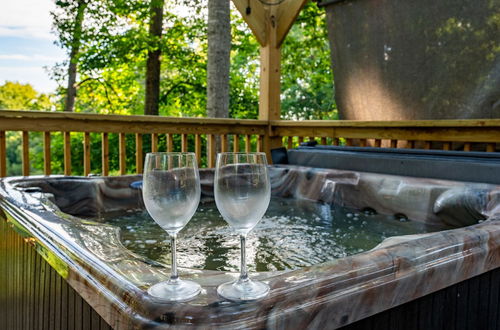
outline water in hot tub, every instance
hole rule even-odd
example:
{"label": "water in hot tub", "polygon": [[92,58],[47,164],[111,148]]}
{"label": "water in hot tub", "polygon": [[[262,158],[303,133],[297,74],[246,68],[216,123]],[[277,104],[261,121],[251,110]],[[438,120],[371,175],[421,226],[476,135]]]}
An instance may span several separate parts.
{"label": "water in hot tub", "polygon": [[[337,206],[302,200],[273,198],[264,217],[247,237],[247,262],[250,271],[262,271],[295,269],[355,254],[371,249],[388,237],[392,236],[423,233],[431,230],[421,223],[398,216],[379,215],[369,209],[360,211]],[[240,260],[239,238],[221,217],[214,203],[201,203],[195,215],[178,236],[178,263],[179,267],[229,271],[238,271]],[[166,264],[170,264],[170,245],[167,233],[156,224],[146,211],[111,217],[106,222],[121,228],[121,240],[124,246],[136,253],[153,260]]]}

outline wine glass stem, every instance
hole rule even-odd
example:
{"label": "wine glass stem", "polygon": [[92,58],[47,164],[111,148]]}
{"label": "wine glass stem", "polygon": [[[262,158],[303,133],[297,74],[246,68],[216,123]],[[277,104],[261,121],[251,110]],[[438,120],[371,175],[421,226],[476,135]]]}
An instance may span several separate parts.
{"label": "wine glass stem", "polygon": [[172,234],[170,235],[171,241],[171,273],[170,280],[172,281],[176,281],[178,278],[177,268],[176,257],[176,234]]}
{"label": "wine glass stem", "polygon": [[241,247],[240,252],[241,250],[241,272],[239,280],[240,282],[248,280],[248,277],[246,265],[246,235],[240,235]]}

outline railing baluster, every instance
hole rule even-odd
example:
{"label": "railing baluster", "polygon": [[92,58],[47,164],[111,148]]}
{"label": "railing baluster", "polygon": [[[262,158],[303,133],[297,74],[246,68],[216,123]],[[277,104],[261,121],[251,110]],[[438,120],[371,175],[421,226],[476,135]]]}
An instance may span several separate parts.
{"label": "railing baluster", "polygon": [[245,136],[245,152],[251,152],[251,135],[247,134]]}
{"label": "railing baluster", "polygon": [[156,133],[152,133],[151,136],[151,152],[157,152],[158,150],[158,134]]}
{"label": "railing baluster", "polygon": [[429,141],[425,141],[424,144],[424,149],[428,149],[427,150],[431,149],[431,142]]}
{"label": "railing baluster", "polygon": [[88,176],[90,174],[91,170],[90,148],[90,133],[85,131],[84,136],[84,176]]}
{"label": "railing baluster", "polygon": [[227,134],[222,134],[221,137],[221,152],[227,152],[228,150],[227,151],[228,142],[228,138]]}
{"label": "railing baluster", "polygon": [[494,152],[495,150],[496,144],[494,143],[488,143],[486,147],[486,152]]}
{"label": "railing baluster", "polygon": [[29,132],[27,131],[22,131],[22,170],[23,176],[29,176],[30,169],[29,158]]}
{"label": "railing baluster", "polygon": [[337,146],[339,145],[339,138],[335,137],[332,139],[332,145]]}
{"label": "railing baluster", "polygon": [[101,141],[102,146],[102,150],[101,154],[102,160],[102,175],[104,176],[108,176],[109,174],[109,144],[108,133],[104,132],[106,133],[102,133],[102,143]]}
{"label": "railing baluster", "polygon": [[374,144],[375,147],[380,148],[381,146],[381,139],[375,139]]}
{"label": "railing baluster", "polygon": [[466,142],[465,144],[464,142],[463,151],[471,151],[471,144],[470,142]]}
{"label": "railing baluster", "polygon": [[6,177],[7,173],[6,162],[6,136],[5,131],[0,131],[0,177]]}
{"label": "railing baluster", "polygon": [[201,159],[202,147],[202,143],[200,134],[196,134],[195,137],[195,153],[198,166],[201,167]]}
{"label": "railing baluster", "polygon": [[125,175],[126,173],[126,137],[125,133],[119,133],[119,169],[120,175]]}
{"label": "railing baluster", "polygon": [[207,134],[207,165],[210,169],[211,168],[215,167],[216,145],[215,140],[215,135],[213,134]]}
{"label": "railing baluster", "polygon": [[51,175],[51,154],[50,150],[51,144],[51,136],[50,132],[44,132],[44,152],[43,156],[44,162],[44,175],[48,176]]}
{"label": "railing baluster", "polygon": [[445,150],[450,150],[451,148],[451,143],[449,142],[444,142],[443,145],[442,149]]}
{"label": "railing baluster", "polygon": [[143,143],[142,134],[138,133],[136,133],[136,173],[138,174],[142,174],[143,172]]}
{"label": "railing baluster", "polygon": [[68,176],[71,175],[71,136],[70,132],[66,131],[64,133],[63,131],[64,149],[64,175]]}
{"label": "railing baluster", "polygon": [[234,134],[233,137],[233,152],[239,152],[240,148],[239,144],[240,142],[239,136],[238,134]]}
{"label": "railing baluster", "polygon": [[181,134],[181,151],[183,152],[187,152],[188,150],[188,143],[187,134]]}
{"label": "railing baluster", "polygon": [[298,137],[298,143],[300,147],[301,142],[302,144],[304,140],[305,139],[301,136]]}
{"label": "railing baluster", "polygon": [[171,133],[167,133],[169,134],[166,134],[167,142],[167,152],[171,152],[175,151],[173,149],[173,137]]}
{"label": "railing baluster", "polygon": [[407,148],[412,149],[416,148],[415,147],[415,141],[413,140],[408,140],[407,143]]}
{"label": "railing baluster", "polygon": [[398,142],[398,140],[396,139],[391,139],[390,142],[390,147],[393,148],[397,148]]}
{"label": "railing baluster", "polygon": [[360,147],[366,147],[367,143],[367,140],[365,139],[360,139]]}
{"label": "railing baluster", "polygon": [[320,144],[323,145],[327,145],[327,138],[325,137],[321,137]]}
{"label": "railing baluster", "polygon": [[344,139],[346,140],[346,146],[352,146],[353,142],[352,138],[348,138]]}
{"label": "railing baluster", "polygon": [[258,135],[257,138],[257,152],[261,152],[265,151],[263,149],[263,138],[265,138],[261,135]]}

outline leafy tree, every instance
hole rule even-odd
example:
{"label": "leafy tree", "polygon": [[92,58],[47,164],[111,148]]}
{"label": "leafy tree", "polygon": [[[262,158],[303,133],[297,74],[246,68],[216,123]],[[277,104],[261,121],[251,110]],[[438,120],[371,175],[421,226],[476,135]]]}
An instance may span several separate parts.
{"label": "leafy tree", "polygon": [[160,45],[161,41],[163,26],[163,16],[164,0],[150,0],[150,16],[149,31],[150,45],[147,56],[146,73],[146,88],[144,114],[147,115],[158,115],[158,108],[160,89],[160,82],[161,60],[160,62],[161,49]]}
{"label": "leafy tree", "polygon": [[54,28],[59,37],[58,41],[61,46],[69,50],[69,60],[67,74],[68,78],[67,83],[64,111],[73,112],[76,95],[76,82],[78,59],[83,36],[83,32],[84,17],[88,4],[88,0],[58,0],[55,2],[57,10],[51,13],[54,21]]}
{"label": "leafy tree", "polygon": [[[149,29],[150,3],[137,0],[99,0],[97,4],[89,4],[79,57],[79,96],[75,104],[75,111],[129,114],[142,114],[145,105],[146,89],[146,66],[149,53],[153,50],[161,51],[160,87],[158,105],[159,114],[169,116],[207,116],[207,70],[208,52],[206,11],[208,0],[187,1],[183,0],[166,0],[163,12],[163,30],[161,38],[151,36]],[[283,44],[282,73],[282,119],[332,119],[337,117],[333,95],[334,91],[330,64],[324,12],[312,3],[308,3],[302,11]],[[239,14],[234,10],[230,13],[231,24],[232,46],[230,54],[229,116],[235,118],[257,118],[259,81],[259,46]]]}
{"label": "leafy tree", "polygon": [[333,75],[331,71],[330,60],[330,51],[327,36],[327,30],[324,10],[320,9],[310,1],[302,10],[284,42],[282,49],[282,118],[287,119],[338,119],[338,115],[334,97]]}
{"label": "leafy tree", "polygon": [[0,86],[0,109],[13,110],[45,110],[50,111],[52,107],[51,101],[49,95],[39,93],[29,84],[21,84],[17,82],[12,82],[8,81]]}
{"label": "leafy tree", "polygon": [[230,0],[208,0],[207,39],[208,44],[207,65],[207,116],[222,118],[228,117],[229,111],[229,80],[230,62],[231,40],[230,11]]}

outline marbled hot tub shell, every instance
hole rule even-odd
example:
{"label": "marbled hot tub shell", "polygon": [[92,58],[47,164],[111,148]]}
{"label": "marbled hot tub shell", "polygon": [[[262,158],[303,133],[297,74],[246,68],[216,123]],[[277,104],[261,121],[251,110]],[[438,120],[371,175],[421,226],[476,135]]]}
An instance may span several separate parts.
{"label": "marbled hot tub shell", "polygon": [[[118,240],[117,228],[81,219],[101,213],[143,208],[140,190],[130,188],[130,184],[141,178],[137,176],[83,178],[79,177],[10,178],[0,181],[0,206],[15,229],[28,241],[33,243],[48,262],[90,305],[108,324],[117,329],[181,326],[211,328],[336,328],[359,320],[500,267],[500,221],[500,187],[495,185],[437,180],[294,166],[275,166],[270,168],[274,196],[334,203],[359,209],[371,208],[382,214],[403,214],[414,220],[433,225],[448,226],[449,230],[426,234],[389,238],[375,249],[348,257],[292,271],[256,273],[252,275],[270,284],[271,294],[259,302],[237,303],[225,301],[217,296],[215,287],[238,274],[205,270],[181,269],[181,276],[199,282],[203,288],[201,295],[191,302],[173,304],[160,302],[147,295],[146,290],[149,286],[168,277],[168,267],[145,259],[126,250]],[[213,175],[211,170],[201,170],[203,198],[211,198]]]}

